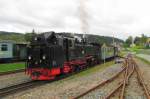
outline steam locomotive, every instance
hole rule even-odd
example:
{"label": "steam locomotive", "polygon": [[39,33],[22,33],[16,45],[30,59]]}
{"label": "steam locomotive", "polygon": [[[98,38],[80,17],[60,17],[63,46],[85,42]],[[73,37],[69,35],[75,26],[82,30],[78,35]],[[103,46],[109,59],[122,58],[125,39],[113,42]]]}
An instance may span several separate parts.
{"label": "steam locomotive", "polygon": [[114,57],[117,56],[117,48],[115,47],[102,47],[100,44],[96,43],[90,43],[86,42],[86,39],[80,37],[63,35],[64,34],[52,32],[46,32],[44,33],[39,34],[35,36],[34,36],[28,48],[27,54],[28,58],[26,64],[26,72],[29,76],[30,75],[33,80],[48,80],[55,79],[57,76],[65,74],[70,74],[68,73],[79,71],[79,70],[87,68],[96,64],[98,64],[104,60],[105,59],[109,59]]}

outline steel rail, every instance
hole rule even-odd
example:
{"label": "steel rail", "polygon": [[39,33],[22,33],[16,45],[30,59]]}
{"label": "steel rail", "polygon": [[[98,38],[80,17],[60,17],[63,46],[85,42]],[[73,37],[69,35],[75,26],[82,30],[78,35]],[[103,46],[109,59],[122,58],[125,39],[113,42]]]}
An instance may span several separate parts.
{"label": "steel rail", "polygon": [[11,74],[23,72],[26,70],[24,69],[19,69],[17,70],[4,72],[0,72],[0,76],[8,75]]}

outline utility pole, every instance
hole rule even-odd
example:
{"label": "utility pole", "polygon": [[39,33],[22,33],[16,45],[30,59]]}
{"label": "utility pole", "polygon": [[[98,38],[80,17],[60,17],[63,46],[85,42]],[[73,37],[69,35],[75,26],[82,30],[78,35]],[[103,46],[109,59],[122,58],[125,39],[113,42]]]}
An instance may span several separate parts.
{"label": "utility pole", "polygon": [[104,46],[104,65],[105,67],[105,62],[106,62],[105,60],[106,56],[105,58],[106,54],[105,56],[106,52],[106,48]]}
{"label": "utility pole", "polygon": [[113,46],[115,46],[114,34],[113,35]]}

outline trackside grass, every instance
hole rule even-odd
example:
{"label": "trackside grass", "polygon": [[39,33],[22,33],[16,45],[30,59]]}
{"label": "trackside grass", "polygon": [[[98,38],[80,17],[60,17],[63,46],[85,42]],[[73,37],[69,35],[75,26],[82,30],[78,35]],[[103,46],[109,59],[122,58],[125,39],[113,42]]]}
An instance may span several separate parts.
{"label": "trackside grass", "polygon": [[[73,76],[69,77],[70,78],[77,76],[91,75],[89,74],[93,73],[97,71],[101,71],[110,66],[115,63],[113,62],[115,61],[110,61],[112,62],[106,62],[105,64],[101,64],[87,69],[87,70],[82,71],[79,73]],[[24,62],[20,62],[18,63],[14,63],[0,64],[0,72],[15,71],[13,70],[24,69],[25,67],[25,63]]]}
{"label": "trackside grass", "polygon": [[0,72],[14,71],[15,70],[24,69],[25,67],[25,63],[23,62],[20,62],[16,63],[12,63],[0,64]]}

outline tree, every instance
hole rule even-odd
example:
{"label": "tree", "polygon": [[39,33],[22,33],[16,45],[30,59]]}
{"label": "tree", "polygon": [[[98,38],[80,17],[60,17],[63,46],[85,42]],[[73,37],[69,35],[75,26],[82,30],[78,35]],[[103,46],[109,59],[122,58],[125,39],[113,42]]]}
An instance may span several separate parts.
{"label": "tree", "polygon": [[29,42],[31,41],[33,36],[36,35],[35,30],[34,32],[34,28],[31,33],[26,33],[24,36],[26,41]]}
{"label": "tree", "polygon": [[129,36],[126,40],[125,42],[127,47],[128,47],[132,44],[133,38],[132,36]]}
{"label": "tree", "polygon": [[144,45],[146,42],[148,38],[148,37],[143,34],[141,36],[141,43],[144,47]]}
{"label": "tree", "polygon": [[134,44],[139,45],[140,45],[141,39],[141,38],[136,36],[134,40]]}

